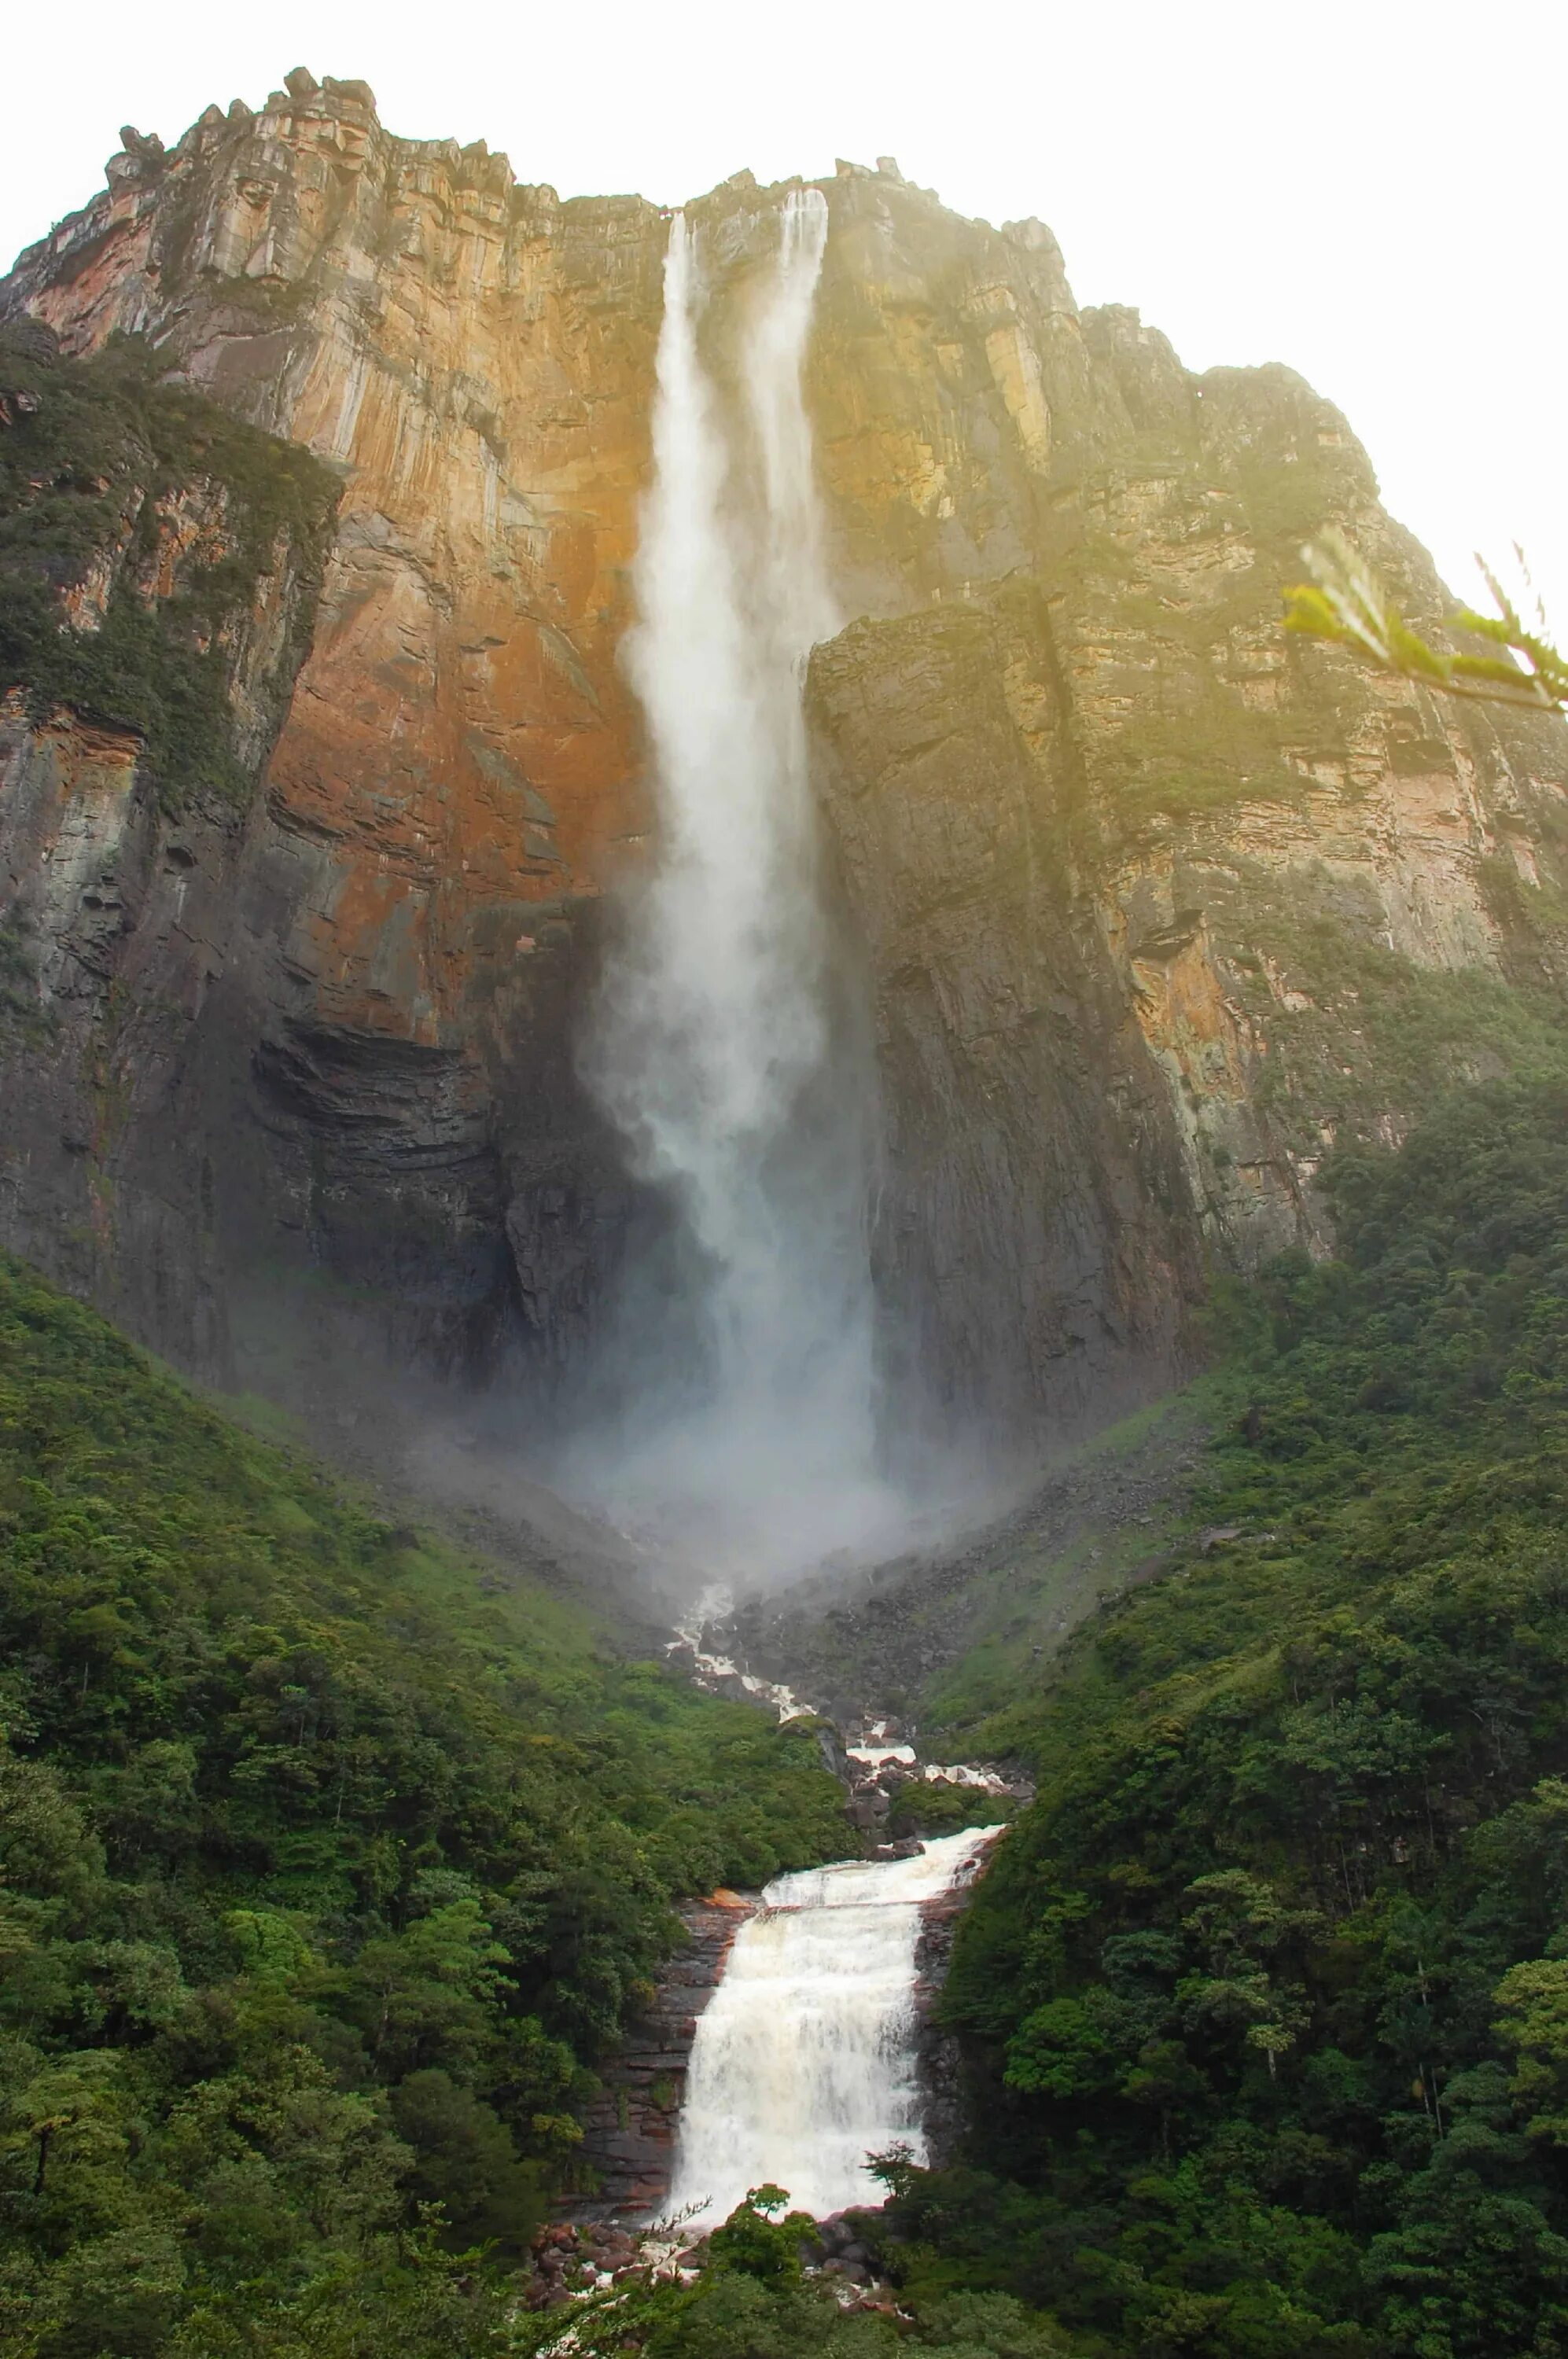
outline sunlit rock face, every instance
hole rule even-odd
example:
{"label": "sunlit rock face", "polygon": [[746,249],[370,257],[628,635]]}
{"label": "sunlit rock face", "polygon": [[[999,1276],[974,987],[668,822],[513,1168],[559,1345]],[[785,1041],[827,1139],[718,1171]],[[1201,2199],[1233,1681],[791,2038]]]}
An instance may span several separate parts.
{"label": "sunlit rock face", "polygon": [[[1564,733],[1551,723],[1439,702],[1280,636],[1277,615],[1303,538],[1332,516],[1367,544],[1424,618],[1442,603],[1425,558],[1381,513],[1367,461],[1341,417],[1283,368],[1191,375],[1134,311],[1078,312],[1049,231],[963,221],[896,174],[838,168],[807,382],[843,633],[813,657],[808,696],[826,843],[845,948],[872,1006],[884,1105],[874,1245],[887,1370],[1005,1440],[1158,1388],[1180,1367],[1204,1266],[1324,1236],[1311,1176],[1348,1121],[1397,1136],[1442,1070],[1486,1070],[1515,1020],[1508,994],[1561,972],[1547,902],[1563,864]],[[363,85],[293,74],[260,114],[210,111],[168,155],[138,138],[110,164],[108,189],[0,281],[0,313],[43,319],[79,353],[125,330],[152,337],[170,370],[332,466],[343,486],[308,650],[258,748],[253,808],[191,842],[186,897],[210,911],[201,1008],[166,1027],[143,997],[134,1049],[96,1012],[93,1053],[178,1074],[180,1098],[130,1087],[126,1117],[70,1149],[93,1244],[36,1156],[7,1174],[6,1234],[131,1310],[143,1332],[198,1362],[254,1357],[283,1277],[310,1273],[318,1330],[349,1314],[408,1359],[463,1375],[571,1369],[593,1332],[632,1224],[659,1219],[576,1075],[575,1047],[612,888],[642,857],[648,820],[639,717],[619,662],[648,447],[667,219],[638,198],[560,201],[479,147],[392,138]],[[691,209],[714,291],[705,332],[716,377],[736,367],[749,290],[777,240],[780,197],[741,176]],[[197,1316],[171,1232],[162,1295],[127,1276],[120,1180],[139,1157],[147,1201],[210,1171],[201,1253],[210,1309]],[[60,780],[136,756],[40,732],[14,707],[12,760]],[[81,874],[112,857],[125,792],[60,786]],[[154,919],[126,904],[106,958],[131,976]],[[79,963],[80,897],[48,920],[61,959]],[[18,880],[40,858],[37,821],[10,860]]]}
{"label": "sunlit rock face", "polygon": [[261,114],[209,113],[169,156],[128,152],[111,166],[109,192],[23,260],[5,299],[57,327],[67,351],[91,352],[121,329],[151,335],[188,380],[270,431],[303,441],[343,477],[342,500],[309,651],[266,768],[264,797],[222,884],[247,941],[243,987],[229,962],[223,1097],[216,1197],[233,1274],[277,1260],[320,1280],[324,1318],[350,1288],[354,1313],[377,1304],[404,1353],[454,1369],[492,1364],[510,1339],[549,1358],[567,1349],[626,1214],[619,1169],[573,1079],[569,1013],[582,995],[603,881],[639,822],[637,725],[615,661],[642,475],[664,229],[655,210],[633,199],[561,207],[550,191],[517,190],[504,158],[387,138],[362,86],[296,76]]}

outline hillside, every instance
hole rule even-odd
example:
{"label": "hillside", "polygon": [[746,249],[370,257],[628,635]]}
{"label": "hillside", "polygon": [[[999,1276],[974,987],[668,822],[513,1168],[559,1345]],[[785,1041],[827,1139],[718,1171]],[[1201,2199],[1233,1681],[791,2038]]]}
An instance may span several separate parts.
{"label": "hillside", "polygon": [[[440,2247],[497,2235],[514,2256],[572,2169],[576,2108],[630,2006],[680,1935],[673,1897],[833,1855],[844,1843],[839,1794],[805,1728],[777,1732],[756,1709],[704,1699],[653,1665],[615,1660],[585,1620],[529,1582],[376,1518],[299,1457],[255,1440],[150,1364],[92,1313],[9,1263],[0,1272],[0,1654],[5,1665],[3,2092],[4,2348],[26,2353],[293,2351],[467,2349],[481,2303],[474,2283],[446,2269]],[[441,2238],[411,2236],[421,2202],[443,2207]]]}
{"label": "hillside", "polygon": [[1016,1669],[1009,1699],[982,1734],[1032,1758],[1041,1783],[962,1926],[944,2011],[971,2050],[975,2168],[912,2181],[896,2213],[928,2250],[914,2277],[1004,2285],[1140,2354],[1552,2351],[1568,2316],[1568,2190],[1563,2161],[1568,1981],[1562,1839],[1568,1762],[1562,1544],[1568,1428],[1568,1099],[1559,1080],[1473,1087],[1437,1109],[1400,1152],[1347,1153],[1328,1175],[1341,1255],[1322,1265],[1289,1256],[1229,1303],[1231,1349],[1209,1397],[1216,1429],[1187,1533],[1157,1579],[1100,1610],[1052,1669]]}

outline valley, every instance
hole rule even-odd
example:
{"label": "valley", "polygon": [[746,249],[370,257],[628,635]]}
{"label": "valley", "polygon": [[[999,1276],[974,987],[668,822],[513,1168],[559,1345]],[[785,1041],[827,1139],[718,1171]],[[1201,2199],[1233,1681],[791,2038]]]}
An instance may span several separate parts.
{"label": "valley", "polygon": [[0,278],[0,2339],[20,2359],[1552,2359],[1568,2342],[1563,1522],[1568,1270],[1568,727],[1283,627],[1304,544],[1345,533],[1440,649],[1453,604],[1341,414],[1285,365],[1191,371],[1133,309],[1079,305],[1046,226],[965,218],[883,158],[765,187],[745,170],[680,209],[519,182],[505,156],[387,130],[367,84],[294,70],[261,106],[209,107],[171,147],[127,125],[103,188]]}

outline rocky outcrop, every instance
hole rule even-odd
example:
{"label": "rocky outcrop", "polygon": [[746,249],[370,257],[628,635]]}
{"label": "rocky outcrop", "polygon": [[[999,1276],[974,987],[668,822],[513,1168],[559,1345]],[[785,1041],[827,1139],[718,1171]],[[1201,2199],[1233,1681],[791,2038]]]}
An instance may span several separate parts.
{"label": "rocky outcrop", "polygon": [[1048,750],[1062,718],[1039,597],[1009,590],[990,600],[853,625],[814,658],[811,682],[825,797],[874,984],[885,1125],[876,1249],[893,1380],[940,1370],[941,1385],[900,1387],[945,1425],[957,1407],[975,1430],[1000,1437],[1015,1426],[1020,1404],[1049,1402],[1059,1419],[1105,1412],[1121,1390],[1176,1364],[1183,1309],[1200,1285],[1201,1260],[1166,1090],[1105,940],[1062,854],[1062,790]]}
{"label": "rocky outcrop", "polygon": [[0,1205],[5,1240],[194,1364],[221,1360],[224,1262],[218,1246],[220,1169],[232,1078],[212,1054],[246,947],[245,877],[256,838],[256,778],[276,739],[314,621],[338,486],[328,470],[202,401],[158,390],[133,360],[87,370],[63,360],[46,329],[0,332],[0,378],[12,424],[0,434],[0,1086],[7,1109],[0,1151]]}
{"label": "rocky outcrop", "polygon": [[[1058,1431],[1181,1365],[1185,1312],[1210,1261],[1245,1266],[1286,1244],[1326,1242],[1312,1175],[1346,1126],[1395,1137],[1442,1078],[1506,1063],[1530,1027],[1515,986],[1562,993],[1561,890],[1568,735],[1557,722],[1439,700],[1282,634],[1279,603],[1307,537],[1335,518],[1370,551],[1430,628],[1444,602],[1426,558],[1380,511],[1368,462],[1340,415],[1284,368],[1189,374],[1133,311],[1075,312],[1045,234],[1032,225],[964,242],[969,271],[992,266],[980,318],[1008,324],[976,337],[975,288],[939,271],[912,216],[877,190],[857,199],[884,216],[883,338],[931,340],[912,384],[948,395],[918,429],[933,472],[903,521],[924,596],[909,613],[861,619],[812,658],[811,707],[827,812],[872,974],[886,1111],[878,1259],[895,1352],[940,1378],[936,1409],[995,1438],[1015,1428],[1019,1404],[1050,1402]],[[977,409],[988,371],[1016,430],[982,472]],[[1027,383],[1052,422],[1032,444],[1006,394]]]}
{"label": "rocky outcrop", "polygon": [[604,2070],[602,2091],[586,2110],[581,2158],[589,2190],[562,2199],[572,2219],[643,2222],[659,2218],[670,2190],[676,2130],[696,2026],[720,1980],[735,1936],[758,1905],[755,1897],[720,1891],[704,1902],[683,1903],[680,1912],[689,1940],[664,1969],[652,2000],[626,2040]]}
{"label": "rocky outcrop", "polygon": [[[116,1297],[144,1332],[212,1369],[341,1397],[369,1340],[440,1371],[494,1369],[510,1343],[549,1365],[577,1335],[627,1213],[618,1167],[572,1077],[570,1013],[593,961],[597,900],[618,843],[637,831],[636,730],[615,661],[643,452],[663,224],[639,200],[563,207],[477,148],[389,139],[363,85],[295,75],[261,113],[212,110],[168,153],[139,139],[111,163],[107,193],[24,258],[4,291],[4,309],[51,323],[73,354],[129,331],[156,342],[160,364],[260,427],[309,446],[338,475],[343,495],[309,653],[234,874],[200,867],[232,909],[235,949],[212,962],[221,1002],[202,1025],[205,1108],[144,1148],[169,1174],[199,1137],[214,1156],[212,1193],[227,1277],[222,1334]],[[44,1209],[17,1239],[61,1268]]]}
{"label": "rocky outcrop", "polygon": [[[48,941],[16,984],[23,1026],[59,1023],[82,1084],[48,1083],[0,1171],[5,1235],[190,1364],[325,1404],[364,1388],[376,1354],[471,1379],[526,1368],[540,1393],[582,1360],[630,1238],[658,1220],[575,1077],[574,1029],[596,965],[605,891],[638,859],[647,825],[638,722],[617,662],[646,453],[665,218],[638,198],[561,201],[484,148],[390,136],[365,85],[294,72],[259,112],[212,109],[171,147],[129,135],[102,192],[0,281],[0,317],[52,328],[71,360],[140,337],[164,375],[313,454],[340,491],[306,652],[267,633],[305,577],[260,568],[224,692],[256,716],[240,753],[248,792],[155,821],[124,713],[10,705],[5,819],[18,908],[49,886]],[[1131,310],[1078,311],[1049,231],[965,222],[888,168],[835,176],[809,387],[844,631],[813,659],[810,707],[844,936],[874,1001],[886,1132],[875,1243],[890,1376],[915,1375],[928,1412],[899,1417],[913,1447],[962,1419],[1001,1454],[1165,1385],[1187,1360],[1189,1315],[1208,1266],[1323,1235],[1312,1175],[1347,1124],[1396,1135],[1436,1077],[1508,1060],[1564,971],[1552,913],[1563,870],[1564,732],[1548,723],[1454,709],[1279,636],[1278,598],[1303,537],[1332,516],[1365,541],[1425,622],[1441,602],[1425,559],[1382,516],[1367,462],[1342,418],[1283,368],[1192,375]],[[696,205],[713,294],[705,332],[722,382],[780,199],[743,174]],[[158,530],[166,598],[225,529],[196,468]],[[115,593],[111,530],[59,618],[80,634]],[[2,410],[12,444],[39,432],[23,386]]]}
{"label": "rocky outcrop", "polygon": [[916,1955],[917,1975],[915,1993],[917,2073],[921,2100],[920,2114],[929,2166],[941,2169],[955,2159],[967,2127],[963,2082],[964,2060],[960,2043],[940,2020],[939,2002],[951,1963],[959,1919],[971,1893],[961,1888],[923,1903]]}

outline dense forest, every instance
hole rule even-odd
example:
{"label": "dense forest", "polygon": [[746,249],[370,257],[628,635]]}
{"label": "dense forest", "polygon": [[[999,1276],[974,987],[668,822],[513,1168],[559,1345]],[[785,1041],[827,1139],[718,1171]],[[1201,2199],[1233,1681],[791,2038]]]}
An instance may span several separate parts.
{"label": "dense forest", "polygon": [[1464,1090],[1433,1112],[1399,1153],[1346,1152],[1328,1172],[1340,1256],[1321,1266],[1290,1256],[1230,1298],[1220,1419],[1192,1533],[1164,1577],[1102,1610],[1047,1681],[1019,1693],[988,1733],[1039,1765],[1040,1797],[1001,1849],[963,1926],[944,2006],[975,2058],[976,2166],[933,2175],[892,2170],[912,2285],[998,2287],[1050,2307],[1071,2332],[1153,2358],[1395,2352],[1446,2359],[1568,2350],[1568,1563],[1563,1527],[1568,1414],[1568,1088],[1518,1081]]}
{"label": "dense forest", "polygon": [[387,1521],[204,1406],[86,1310],[0,1264],[0,1660],[8,1741],[0,1762],[0,2348],[52,2359],[147,2354],[426,2354],[479,2348],[497,2311],[485,2280],[452,2256],[481,2241],[515,2264],[553,2188],[571,2177],[577,2103],[653,1971],[681,1937],[672,1898],[724,1881],[750,1884],[843,1850],[842,1798],[805,1726],[778,1731],[755,1708],[704,1698],[661,1669],[604,1653],[585,1620],[543,1593]]}

